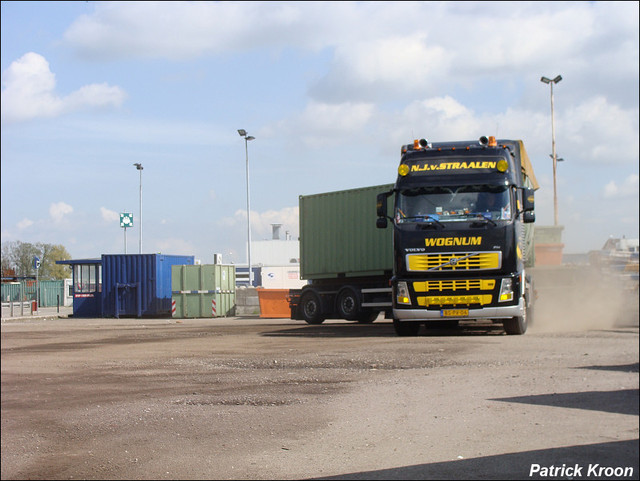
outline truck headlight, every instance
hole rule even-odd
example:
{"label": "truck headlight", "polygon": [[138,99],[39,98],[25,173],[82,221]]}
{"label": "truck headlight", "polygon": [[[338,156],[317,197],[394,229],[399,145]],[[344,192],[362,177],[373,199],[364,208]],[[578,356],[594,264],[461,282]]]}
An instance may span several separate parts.
{"label": "truck headlight", "polygon": [[505,302],[513,300],[514,294],[512,288],[512,278],[503,278],[501,284],[499,296],[499,302]]}
{"label": "truck headlight", "polygon": [[403,281],[399,281],[396,286],[396,300],[397,304],[406,305],[411,305],[411,301],[408,288],[407,283]]}

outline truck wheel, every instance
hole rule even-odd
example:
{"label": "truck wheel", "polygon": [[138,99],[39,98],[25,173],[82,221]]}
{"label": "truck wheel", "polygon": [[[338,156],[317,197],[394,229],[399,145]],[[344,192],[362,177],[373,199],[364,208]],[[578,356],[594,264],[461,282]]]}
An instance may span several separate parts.
{"label": "truck wheel", "polygon": [[532,327],[535,318],[534,313],[534,305],[536,296],[533,279],[530,275],[526,275],[525,305],[527,306],[527,325]]}
{"label": "truck wheel", "polygon": [[402,322],[397,319],[393,319],[393,324],[395,331],[398,336],[417,336],[421,323],[417,322]]}
{"label": "truck wheel", "polygon": [[357,320],[358,320],[358,322],[362,324],[366,324],[373,323],[377,318],[380,312],[376,311],[367,311],[362,313],[361,313]]}
{"label": "truck wheel", "polygon": [[527,329],[528,325],[528,320],[529,308],[527,305],[527,300],[525,296],[525,308],[522,316],[517,316],[510,319],[506,319],[503,321],[503,325],[505,332],[509,335],[521,335],[525,333]]}
{"label": "truck wheel", "polygon": [[358,320],[361,313],[359,296],[355,290],[350,287],[346,287],[339,292],[336,303],[337,311],[340,317],[347,320]]}
{"label": "truck wheel", "polygon": [[300,309],[304,320],[309,324],[319,324],[323,323],[325,319],[322,315],[322,310],[320,298],[314,291],[308,291],[302,295],[300,302]]}

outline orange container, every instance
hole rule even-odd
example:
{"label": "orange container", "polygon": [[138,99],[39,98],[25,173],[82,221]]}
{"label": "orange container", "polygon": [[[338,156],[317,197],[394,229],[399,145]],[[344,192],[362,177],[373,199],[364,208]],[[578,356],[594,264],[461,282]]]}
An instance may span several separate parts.
{"label": "orange container", "polygon": [[562,265],[562,258],[564,243],[545,243],[543,244],[534,244],[535,254],[535,262],[536,266],[553,265]]}
{"label": "orange container", "polygon": [[288,297],[289,289],[271,289],[257,288],[260,308],[260,318],[290,318],[290,309],[287,297]]}

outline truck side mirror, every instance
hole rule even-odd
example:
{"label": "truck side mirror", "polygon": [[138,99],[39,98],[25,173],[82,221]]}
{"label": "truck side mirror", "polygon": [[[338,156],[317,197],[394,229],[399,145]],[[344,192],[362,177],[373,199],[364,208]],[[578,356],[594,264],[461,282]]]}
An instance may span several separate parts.
{"label": "truck side mirror", "polygon": [[381,193],[377,195],[376,210],[378,218],[377,217],[376,226],[378,228],[387,228],[387,221],[388,217],[387,212],[387,198],[393,194],[393,189],[392,191]]}
{"label": "truck side mirror", "polygon": [[531,223],[535,222],[535,214],[534,209],[535,205],[534,198],[534,189],[528,188],[523,188],[523,219],[522,217],[524,223]]}
{"label": "truck side mirror", "polygon": [[390,193],[386,192],[385,193],[381,193],[377,195],[376,211],[378,217],[385,217],[386,219],[387,213],[387,199]]}
{"label": "truck side mirror", "polygon": [[523,191],[523,212],[530,212],[534,211],[535,204],[534,199],[534,189],[529,188],[525,188]]}

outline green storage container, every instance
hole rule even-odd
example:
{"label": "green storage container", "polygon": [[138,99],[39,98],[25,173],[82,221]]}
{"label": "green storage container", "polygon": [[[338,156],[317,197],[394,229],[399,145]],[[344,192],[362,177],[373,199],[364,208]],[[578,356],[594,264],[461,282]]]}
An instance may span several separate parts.
{"label": "green storage container", "polygon": [[302,279],[319,279],[381,275],[392,271],[393,251],[392,246],[393,228],[381,229],[376,228],[376,202],[378,194],[393,189],[393,184],[382,185],[304,196],[299,197],[300,233],[300,270]]}
{"label": "green storage container", "polygon": [[202,318],[225,317],[234,315],[236,300],[236,289],[235,266],[229,265],[215,264],[211,265],[172,265],[172,316],[179,318]]}

